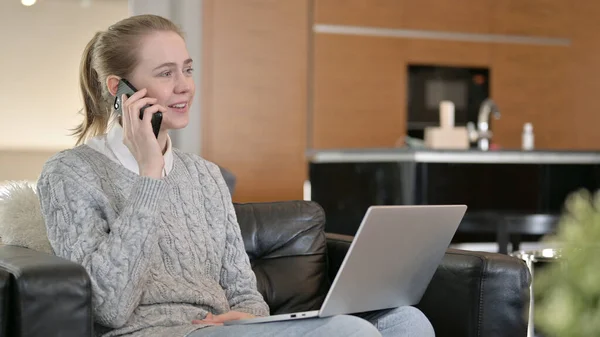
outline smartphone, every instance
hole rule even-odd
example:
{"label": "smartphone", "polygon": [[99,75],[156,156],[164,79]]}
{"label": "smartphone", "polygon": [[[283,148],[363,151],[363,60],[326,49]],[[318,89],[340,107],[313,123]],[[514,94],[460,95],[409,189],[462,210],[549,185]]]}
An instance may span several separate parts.
{"label": "smartphone", "polygon": [[[121,98],[124,93],[129,97],[134,94],[137,90],[130,82],[125,79],[121,79],[119,82],[114,104],[114,107],[117,114],[121,116],[122,114],[122,105]],[[153,114],[151,121],[153,131],[156,137],[158,137],[158,135],[162,121],[162,112],[157,112]],[[143,120],[144,110],[151,105],[147,105],[140,109],[140,113],[139,118]]]}

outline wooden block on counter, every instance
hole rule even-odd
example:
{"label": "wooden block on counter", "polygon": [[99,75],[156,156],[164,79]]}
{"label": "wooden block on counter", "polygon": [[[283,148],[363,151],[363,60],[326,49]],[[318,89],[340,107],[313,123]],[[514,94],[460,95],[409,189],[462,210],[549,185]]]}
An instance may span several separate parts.
{"label": "wooden block on counter", "polygon": [[437,127],[430,127],[425,129],[424,138],[425,144],[428,148],[435,149],[468,149],[469,147],[468,133],[466,127],[443,128]]}

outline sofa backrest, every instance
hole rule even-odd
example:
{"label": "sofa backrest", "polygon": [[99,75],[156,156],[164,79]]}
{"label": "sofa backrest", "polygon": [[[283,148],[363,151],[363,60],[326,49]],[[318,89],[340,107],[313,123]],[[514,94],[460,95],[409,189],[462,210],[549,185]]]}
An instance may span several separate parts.
{"label": "sofa backrest", "polygon": [[[234,204],[246,249],[257,277],[258,287],[274,314],[278,313],[319,309],[329,287],[327,269],[326,247],[327,243],[324,233],[325,217],[323,209],[316,203],[304,201],[285,201],[283,202],[243,204]],[[14,183],[5,199],[0,197],[0,235],[4,244],[22,246],[53,254],[45,231],[45,227],[35,192],[30,185]]]}
{"label": "sofa backrest", "polygon": [[325,216],[323,209],[316,203],[307,201],[287,201],[267,203],[234,204],[247,253],[257,278],[258,288],[268,304],[272,314],[312,310],[317,310],[323,301],[329,286],[327,274],[326,239],[324,234]]}

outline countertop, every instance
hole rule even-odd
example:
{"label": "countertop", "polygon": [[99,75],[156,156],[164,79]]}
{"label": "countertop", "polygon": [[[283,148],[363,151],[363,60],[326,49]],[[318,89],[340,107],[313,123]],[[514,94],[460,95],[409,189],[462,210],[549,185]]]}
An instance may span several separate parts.
{"label": "countertop", "polygon": [[470,150],[442,150],[399,148],[384,148],[380,149],[346,149],[324,150],[309,150],[306,154],[308,161],[312,163],[343,163],[411,161],[429,163],[467,163],[544,164],[600,164],[600,151],[578,151],[544,150],[527,151],[511,150],[498,150],[482,151],[474,149]]}

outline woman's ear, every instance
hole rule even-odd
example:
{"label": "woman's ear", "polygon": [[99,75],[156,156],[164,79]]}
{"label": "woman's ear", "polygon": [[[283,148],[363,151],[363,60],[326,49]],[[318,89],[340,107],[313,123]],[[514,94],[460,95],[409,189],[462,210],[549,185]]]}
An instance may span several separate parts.
{"label": "woman's ear", "polygon": [[109,75],[106,80],[106,83],[108,90],[112,96],[115,96],[117,92],[120,79],[120,78],[114,75]]}

